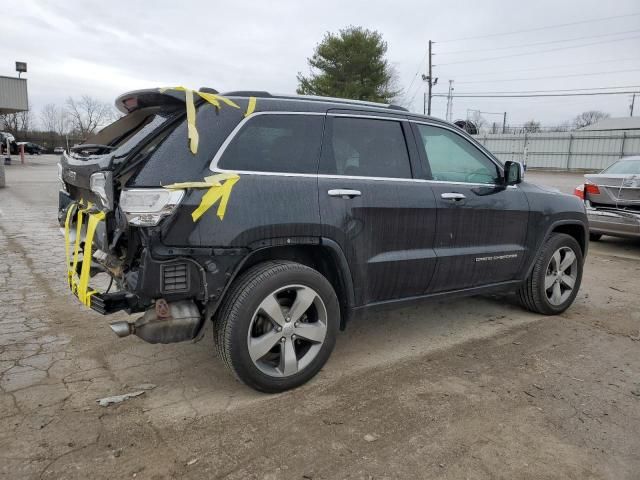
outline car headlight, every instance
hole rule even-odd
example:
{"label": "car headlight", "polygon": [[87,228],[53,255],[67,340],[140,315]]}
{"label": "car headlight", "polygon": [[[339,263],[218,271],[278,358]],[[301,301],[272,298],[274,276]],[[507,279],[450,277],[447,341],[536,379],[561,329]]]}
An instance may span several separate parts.
{"label": "car headlight", "polygon": [[90,190],[97,195],[105,210],[113,210],[113,193],[112,172],[96,172],[90,176]]}
{"label": "car headlight", "polygon": [[120,199],[120,208],[125,215],[129,224],[137,226],[155,226],[159,223],[161,219],[173,213],[184,197],[185,190],[175,190],[144,188],[146,189],[130,189],[122,191]]}

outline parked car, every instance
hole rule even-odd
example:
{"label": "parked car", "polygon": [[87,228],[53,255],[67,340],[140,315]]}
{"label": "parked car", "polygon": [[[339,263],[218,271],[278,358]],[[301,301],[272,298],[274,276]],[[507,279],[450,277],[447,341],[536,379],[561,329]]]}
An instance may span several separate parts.
{"label": "parked car", "polygon": [[24,151],[26,154],[35,155],[39,155],[45,151],[45,148],[39,145],[32,142],[17,142],[18,148],[18,152],[19,150],[20,145],[24,145]]}
{"label": "parked car", "polygon": [[[143,90],[122,95],[115,104],[126,115],[60,159],[59,176],[62,181],[59,218],[65,232],[71,290],[87,306],[105,315],[118,311],[145,312],[135,323],[115,322],[110,326],[120,337],[134,333],[147,341],[167,343],[201,338],[206,320],[214,320],[215,343],[223,360],[236,377],[255,389],[272,393],[299,386],[315,375],[329,358],[338,333],[353,315],[381,306],[404,305],[421,299],[500,292],[517,292],[524,307],[540,314],[555,315],[570,307],[580,287],[588,230],[584,204],[576,197],[522,182],[523,168],[515,161],[503,164],[465,132],[451,124],[389,105],[316,97],[277,96],[261,92],[232,92],[221,96],[210,90],[197,92],[193,117],[185,115],[185,93],[178,91]],[[89,286],[91,274],[101,271],[110,273],[118,290],[109,293],[96,291]]]}
{"label": "parked car", "polygon": [[12,155],[18,154],[18,146],[15,140],[15,138],[11,133],[5,132],[0,132],[0,151],[5,154],[7,153],[7,147],[6,149],[7,139],[9,142],[9,146],[11,156]]}
{"label": "parked car", "polygon": [[586,174],[584,184],[578,185],[575,190],[575,194],[584,200],[589,222],[590,240],[597,241],[604,235],[623,237],[640,238],[640,156],[633,156],[623,158],[597,174]]}
{"label": "parked car", "polygon": [[64,147],[55,147],[53,151],[54,154],[63,154],[65,151]]}

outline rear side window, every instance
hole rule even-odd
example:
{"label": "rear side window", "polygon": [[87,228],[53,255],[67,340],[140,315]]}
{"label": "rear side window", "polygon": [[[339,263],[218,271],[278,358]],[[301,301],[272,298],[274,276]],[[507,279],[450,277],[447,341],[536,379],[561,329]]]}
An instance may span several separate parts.
{"label": "rear side window", "polygon": [[334,175],[373,177],[412,178],[409,156],[401,123],[397,121],[346,117],[333,117],[325,137],[320,173]]}
{"label": "rear side window", "polygon": [[286,114],[274,114],[270,115],[259,115],[249,120],[232,140],[224,152],[218,164],[220,168],[230,170],[243,171],[297,173],[304,174],[315,174],[317,170],[321,144],[324,116],[300,114],[296,115]]}

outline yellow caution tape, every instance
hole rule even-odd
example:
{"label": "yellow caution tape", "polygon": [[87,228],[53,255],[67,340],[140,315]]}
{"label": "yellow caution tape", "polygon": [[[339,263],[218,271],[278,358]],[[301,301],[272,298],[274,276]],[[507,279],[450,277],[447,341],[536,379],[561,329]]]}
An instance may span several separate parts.
{"label": "yellow caution tape", "polygon": [[[71,290],[79,299],[85,305],[90,307],[91,297],[97,290],[89,290],[89,283],[93,245],[93,240],[97,226],[106,216],[104,212],[88,213],[91,208],[91,204],[89,202],[86,207],[81,206],[83,202],[82,201],[78,204],[74,204],[69,207],[65,220],[65,245],[67,265],[67,278],[68,284]],[[85,236],[81,271],[79,277],[77,273],[81,240],[81,235],[84,224],[83,219],[86,214],[88,218]],[[73,248],[73,256],[71,256],[70,233],[72,220],[75,214],[77,224],[75,240]]]}
{"label": "yellow caution tape", "polygon": [[70,246],[70,229],[71,221],[77,209],[77,204],[71,204],[67,210],[67,214],[65,220],[65,248],[67,268],[67,282],[69,287],[71,287],[72,281],[71,259]]}
{"label": "yellow caution tape", "polygon": [[249,99],[247,109],[244,115],[246,117],[250,115],[255,111],[256,103],[257,100],[256,97],[249,97]]}
{"label": "yellow caution tape", "polygon": [[95,292],[96,290],[88,291],[88,285],[91,266],[93,239],[97,225],[105,218],[105,213],[101,211],[94,214],[89,214],[83,254],[83,259],[79,283],[77,289],[78,293],[78,297],[83,304],[90,307],[90,298]]}
{"label": "yellow caution tape", "polygon": [[193,154],[197,153],[199,141],[199,135],[196,126],[196,112],[194,100],[194,94],[196,94],[209,103],[219,109],[221,108],[221,102],[231,107],[241,109],[238,105],[229,99],[221,95],[196,91],[181,86],[162,88],[158,90],[162,93],[168,90],[185,91],[185,100],[187,117],[188,131],[188,136],[190,149]]}
{"label": "yellow caution tape", "polygon": [[208,190],[203,196],[199,205],[192,213],[192,219],[195,222],[220,199],[217,211],[217,216],[223,220],[231,193],[233,187],[241,177],[237,174],[233,173],[222,173],[206,177],[203,182],[189,182],[175,183],[164,187],[171,190],[191,188],[200,189],[207,188]]}

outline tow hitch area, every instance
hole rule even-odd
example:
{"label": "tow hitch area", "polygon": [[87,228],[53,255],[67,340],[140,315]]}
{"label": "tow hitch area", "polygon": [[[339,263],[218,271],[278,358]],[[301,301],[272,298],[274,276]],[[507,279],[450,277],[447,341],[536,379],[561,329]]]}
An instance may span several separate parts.
{"label": "tow hitch area", "polygon": [[156,302],[155,307],[147,310],[143,316],[139,318],[133,323],[122,321],[110,323],[112,329],[120,338],[133,334],[150,343],[172,343],[190,340],[196,337],[201,325],[202,317],[195,303],[190,300],[180,301],[168,304],[165,300],[161,299]]}

